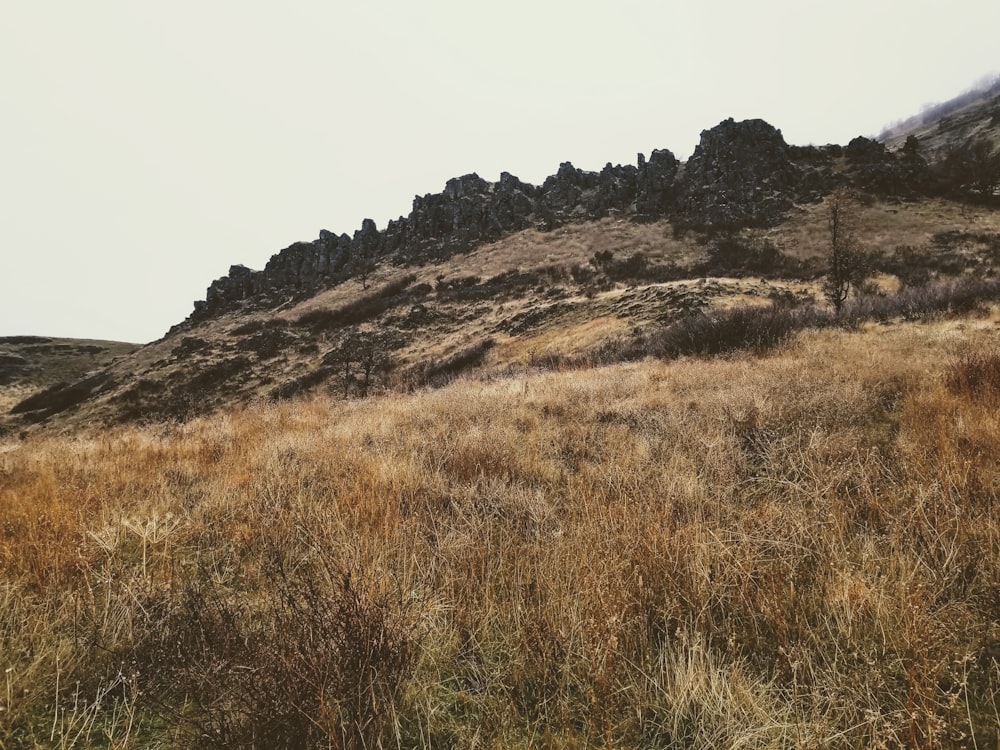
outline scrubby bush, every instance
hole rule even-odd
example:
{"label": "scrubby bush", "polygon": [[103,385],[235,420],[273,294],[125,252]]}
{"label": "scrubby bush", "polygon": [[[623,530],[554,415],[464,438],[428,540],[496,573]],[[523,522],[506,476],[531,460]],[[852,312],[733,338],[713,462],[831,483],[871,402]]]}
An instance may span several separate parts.
{"label": "scrubby bush", "polygon": [[722,274],[745,271],[763,274],[771,273],[787,265],[789,261],[781,252],[777,245],[758,230],[747,234],[724,233],[714,238],[709,242],[707,263],[699,270],[703,273],[713,272]]}
{"label": "scrubby bush", "polygon": [[1000,351],[993,350],[967,352],[947,370],[946,377],[947,386],[954,392],[967,394],[979,398],[997,398],[1000,394]]}
{"label": "scrubby bush", "polygon": [[156,698],[166,720],[178,723],[191,745],[224,748],[242,747],[297,748],[328,746],[356,748],[385,746],[393,731],[393,708],[412,667],[419,643],[419,631],[410,606],[399,593],[374,586],[357,572],[341,570],[323,560],[292,563],[281,558],[284,551],[277,548],[265,574],[268,585],[256,597],[213,583],[208,570],[178,591],[159,592],[143,603],[146,628],[129,657],[142,689]]}
{"label": "scrubby bush", "polygon": [[426,386],[438,387],[452,380],[461,373],[480,364],[490,350],[494,347],[496,342],[491,336],[464,348],[447,357],[425,361],[411,368],[403,378],[403,383],[410,388]]}
{"label": "scrubby bush", "polygon": [[855,327],[869,321],[884,321],[899,317],[909,321],[933,314],[968,314],[986,303],[1000,298],[1000,280],[981,281],[966,279],[953,282],[905,289],[893,294],[863,294],[848,300],[839,313],[812,305],[796,306],[774,302],[769,305],[740,305],[728,308],[702,310],[680,318],[655,331],[638,332],[630,336],[617,337],[603,343],[584,357],[557,357],[561,367],[589,362],[606,363],[637,360],[649,356],[669,359],[686,355],[709,356],[744,350],[762,353],[784,343],[801,330],[836,326]]}
{"label": "scrubby bush", "polygon": [[302,314],[295,320],[295,324],[316,330],[333,328],[359,324],[376,317],[396,304],[400,296],[416,279],[415,274],[408,274],[352,301],[333,309],[315,309]]}

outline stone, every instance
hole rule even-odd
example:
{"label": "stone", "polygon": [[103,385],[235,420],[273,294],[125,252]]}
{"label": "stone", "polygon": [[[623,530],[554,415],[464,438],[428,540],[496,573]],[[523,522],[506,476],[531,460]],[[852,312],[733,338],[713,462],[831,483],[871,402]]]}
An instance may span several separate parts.
{"label": "stone", "polygon": [[736,122],[730,118],[714,128],[702,132],[700,142],[687,163],[678,201],[678,211],[683,222],[689,225],[718,228],[765,227],[775,225],[793,204],[800,173],[791,160],[788,147],[779,130],[759,119]]}
{"label": "stone", "polygon": [[653,151],[647,161],[642,153],[638,154],[638,163],[636,179],[636,187],[635,210],[638,218],[642,220],[652,220],[666,215],[671,211],[674,194],[674,184],[679,164],[672,152],[664,149]]}

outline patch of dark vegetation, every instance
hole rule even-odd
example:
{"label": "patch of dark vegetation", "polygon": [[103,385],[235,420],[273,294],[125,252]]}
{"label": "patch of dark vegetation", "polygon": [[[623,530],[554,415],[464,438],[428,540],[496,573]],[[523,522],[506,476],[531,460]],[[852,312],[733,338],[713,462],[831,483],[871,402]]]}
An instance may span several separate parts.
{"label": "patch of dark vegetation", "polygon": [[536,328],[546,322],[550,322],[573,308],[570,303],[558,301],[545,306],[529,309],[499,323],[493,328],[496,333],[522,334]]}
{"label": "patch of dark vegetation", "polygon": [[976,351],[967,353],[958,359],[946,372],[946,385],[952,392],[980,398],[985,397],[995,399],[1000,396],[1000,350]]}
{"label": "patch of dark vegetation", "polygon": [[271,359],[277,356],[296,341],[295,337],[285,330],[279,329],[265,329],[238,342],[236,346],[237,350],[256,354],[259,359],[264,360]]}
{"label": "patch of dark vegetation", "polygon": [[947,260],[938,253],[933,252],[927,248],[919,248],[909,245],[896,246],[891,256],[880,261],[881,269],[896,276],[904,287],[918,287],[928,284],[939,271],[944,267],[946,273],[958,273],[963,265],[957,257],[949,255]]}
{"label": "patch of dark vegetation", "polygon": [[904,288],[894,294],[874,295],[868,294],[853,298],[844,305],[840,322],[847,325],[858,325],[867,321],[885,321],[897,318],[916,320],[927,315],[936,313],[965,314],[978,310],[986,303],[1000,298],[1000,280],[959,279],[955,281]]}
{"label": "patch of dark vegetation", "polygon": [[147,695],[154,696],[165,720],[177,724],[185,746],[232,748],[383,747],[395,744],[395,710],[417,657],[422,632],[412,598],[391,587],[369,583],[355,571],[339,570],[326,563],[284,563],[284,553],[276,548],[265,557],[268,585],[260,596],[248,597],[224,586],[207,569],[184,586],[150,590],[140,608],[146,617],[138,626],[133,648],[116,654]]}
{"label": "patch of dark vegetation", "polygon": [[375,387],[384,387],[388,375],[395,367],[393,352],[400,347],[402,342],[397,333],[391,331],[369,332],[354,331],[344,337],[324,355],[322,361],[323,369],[335,374],[334,381],[338,383],[340,392],[345,399],[353,394],[362,397],[367,396]]}
{"label": "patch of dark vegetation", "polygon": [[472,276],[446,282],[440,281],[437,288],[437,296],[443,301],[479,301],[495,299],[507,299],[523,296],[531,292],[544,293],[557,284],[570,278],[569,274],[564,267],[555,264],[528,270],[517,269],[501,273],[481,282],[478,277]]}
{"label": "patch of dark vegetation", "polygon": [[15,354],[11,354],[4,352],[0,352],[0,368],[7,367],[19,367],[26,366],[30,364],[28,360],[22,356]]}
{"label": "patch of dark vegetation", "polygon": [[597,270],[591,265],[573,264],[569,270],[570,276],[574,282],[580,285],[586,285],[592,283],[597,276]]}
{"label": "patch of dark vegetation", "polygon": [[337,372],[334,367],[324,366],[300,376],[292,380],[280,384],[270,391],[269,398],[274,401],[285,400],[307,393],[320,385],[333,379]]}
{"label": "patch of dark vegetation", "polygon": [[108,373],[100,372],[71,383],[59,383],[27,398],[15,405],[9,413],[13,415],[22,414],[30,421],[40,421],[58,413],[63,412],[81,403],[91,397],[111,388],[116,384]]}
{"label": "patch of dark vegetation", "polygon": [[759,232],[750,232],[749,234],[731,233],[720,233],[707,239],[708,247],[706,260],[693,269],[696,275],[711,276],[740,276],[747,273],[763,276],[782,275],[803,275],[807,270],[803,262],[787,256],[770,238]]}
{"label": "patch of dark vegetation", "polygon": [[765,352],[788,341],[801,330],[838,326],[852,328],[869,321],[885,321],[897,318],[917,320],[929,315],[944,314],[964,315],[977,310],[986,303],[1000,299],[1000,281],[964,280],[906,289],[894,294],[867,294],[848,300],[838,315],[833,309],[814,306],[745,305],[722,309],[696,311],[653,332],[638,331],[631,336],[611,339],[588,354],[578,357],[553,355],[549,363],[539,362],[538,366],[567,367],[638,360],[649,356],[666,359],[688,355],[711,356],[737,351]]}
{"label": "patch of dark vegetation", "polygon": [[376,317],[392,307],[414,298],[412,294],[403,294],[417,278],[413,273],[405,276],[339,307],[331,309],[318,309],[304,313],[294,321],[295,325],[309,328],[315,331],[336,328],[363,323]]}
{"label": "patch of dark vegetation", "polygon": [[612,250],[597,251],[591,260],[591,264],[597,269],[611,282],[636,283],[642,282],[651,283],[662,283],[689,278],[692,274],[691,270],[673,263],[653,263],[642,252],[634,252],[620,259],[616,258]]}
{"label": "patch of dark vegetation", "polygon": [[610,278],[614,280],[639,277],[647,270],[647,261],[643,253],[633,253],[622,259],[616,259],[614,251],[610,250],[603,250],[595,253],[591,260],[592,264]]}
{"label": "patch of dark vegetation", "polygon": [[[210,412],[223,403],[233,400],[234,396],[253,376],[253,361],[245,355],[237,355],[207,364],[203,364],[172,372],[164,380],[141,379],[113,399],[120,407],[116,418],[122,422],[149,421],[161,419],[184,420]],[[193,376],[188,377],[196,366],[197,370]]]}
{"label": "patch of dark vegetation", "polygon": [[169,398],[165,398],[167,388],[163,382],[146,378],[142,378],[112,398],[119,407],[118,418],[120,422],[136,422],[159,415],[168,416],[179,416],[179,410],[172,410]]}
{"label": "patch of dark vegetation", "polygon": [[65,345],[67,353],[68,352],[79,354],[100,354],[108,351],[103,347],[96,345]]}
{"label": "patch of dark vegetation", "polygon": [[240,336],[246,336],[266,330],[287,328],[291,324],[286,319],[280,318],[270,318],[266,319],[256,319],[236,326],[230,331],[233,335]]}
{"label": "patch of dark vegetation", "polygon": [[162,381],[154,380],[147,378],[141,378],[130,386],[115,396],[115,401],[128,404],[135,404],[151,397],[158,397],[164,393],[166,389],[165,385]]}
{"label": "patch of dark vegetation", "polygon": [[442,386],[453,380],[462,373],[481,364],[488,352],[494,347],[496,342],[491,336],[462,349],[446,357],[429,360],[418,364],[408,370],[403,378],[404,384],[411,389],[425,386],[436,387]]}
{"label": "patch of dark vegetation", "polygon": [[204,339],[192,336],[184,336],[177,345],[174,346],[171,352],[172,356],[185,358],[193,354],[204,352],[210,349],[210,343]]}
{"label": "patch of dark vegetation", "polygon": [[954,230],[937,233],[932,237],[932,241],[935,246],[952,250],[966,248],[981,250],[988,259],[994,262],[1000,262],[1000,233],[990,232],[969,232]]}
{"label": "patch of dark vegetation", "polygon": [[435,290],[439,293],[456,290],[464,289],[478,285],[482,280],[480,276],[474,275],[470,275],[446,279],[442,274],[436,280]]}
{"label": "patch of dark vegetation", "polygon": [[184,390],[191,393],[196,394],[218,388],[238,374],[247,372],[252,364],[249,358],[241,355],[223,360],[206,366],[192,378],[184,384]]}
{"label": "patch of dark vegetation", "polygon": [[686,355],[709,356],[746,350],[762,353],[785,342],[795,333],[803,328],[829,325],[835,318],[833,311],[810,307],[793,308],[771,305],[739,305],[731,308],[695,311],[652,333],[640,333],[628,338],[615,339],[603,345],[593,353],[593,359],[600,363],[641,359],[648,356],[670,359]]}

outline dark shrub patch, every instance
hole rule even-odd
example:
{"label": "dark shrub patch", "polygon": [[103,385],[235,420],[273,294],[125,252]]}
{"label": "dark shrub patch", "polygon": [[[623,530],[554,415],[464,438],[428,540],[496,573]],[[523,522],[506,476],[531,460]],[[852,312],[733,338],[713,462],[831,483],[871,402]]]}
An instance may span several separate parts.
{"label": "dark shrub patch", "polygon": [[27,414],[32,421],[39,421],[55,414],[65,411],[89,398],[114,386],[114,382],[108,373],[97,373],[72,383],[59,383],[27,398],[17,404],[10,410],[10,414]]}
{"label": "dark shrub patch", "polygon": [[794,333],[803,328],[827,324],[833,318],[830,313],[814,308],[793,309],[773,306],[752,306],[742,305],[720,310],[701,311],[685,317],[666,327],[651,343],[658,356],[670,358],[685,355],[714,355],[742,349],[763,352],[784,342]]}
{"label": "dark shrub patch", "polygon": [[322,564],[287,566],[276,552],[277,561],[268,563],[268,587],[255,597],[224,588],[206,572],[180,590],[153,595],[142,609],[148,620],[133,651],[125,657],[145,692],[155,697],[164,720],[176,726],[192,746],[292,748],[319,747],[382,747],[392,744],[395,711],[419,646],[419,631],[407,600],[400,593],[370,584],[358,576]]}
{"label": "dark shrub patch", "polygon": [[995,397],[1000,396],[1000,351],[995,350],[986,352],[974,352],[965,355],[950,367],[946,376],[946,382],[949,389],[956,393],[967,394],[971,396],[986,396]]}
{"label": "dark shrub patch", "polygon": [[456,377],[462,372],[480,364],[485,357],[486,353],[495,346],[495,340],[490,337],[469,346],[443,359],[430,360],[420,363],[409,370],[404,379],[407,385],[414,388],[428,385],[434,387],[438,387],[445,384]]}
{"label": "dark shrub patch", "polygon": [[317,330],[334,328],[357,324],[370,320],[402,301],[403,293],[416,279],[415,275],[409,274],[338,308],[313,310],[305,313],[296,319],[295,324]]}

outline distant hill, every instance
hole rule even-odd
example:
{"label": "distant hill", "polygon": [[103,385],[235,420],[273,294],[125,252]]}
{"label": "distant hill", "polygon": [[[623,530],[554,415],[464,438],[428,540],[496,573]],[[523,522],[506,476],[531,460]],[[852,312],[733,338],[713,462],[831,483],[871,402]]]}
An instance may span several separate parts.
{"label": "distant hill", "polygon": [[92,371],[108,366],[117,359],[133,353],[139,346],[130,343],[31,336],[0,337],[0,412],[4,412],[17,403],[38,390],[75,381]]}

